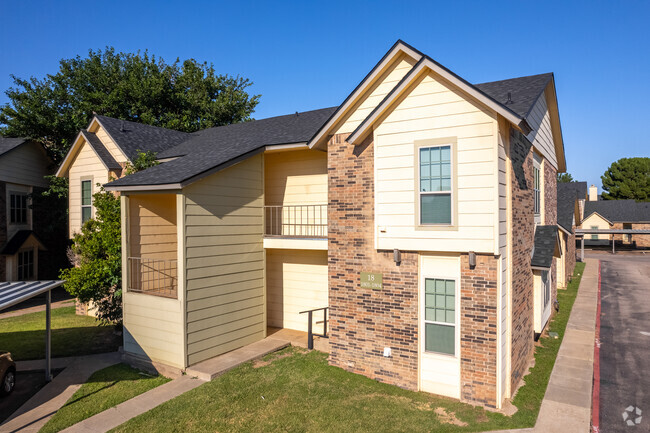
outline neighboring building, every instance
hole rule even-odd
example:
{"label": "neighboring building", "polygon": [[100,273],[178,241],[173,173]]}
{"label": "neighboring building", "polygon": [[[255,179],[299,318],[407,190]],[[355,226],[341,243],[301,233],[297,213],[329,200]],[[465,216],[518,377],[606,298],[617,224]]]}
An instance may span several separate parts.
{"label": "neighboring building", "polygon": [[305,310],[329,307],[330,364],[408,389],[426,391],[497,409],[517,389],[533,358],[534,335],[541,332],[549,319],[557,285],[555,258],[563,254],[558,233],[556,175],[566,169],[553,74],[546,74],[473,85],[399,40],[340,106],[205,130],[190,136],[176,146],[159,153],[162,164],[106,184],[106,189],[121,193],[123,219],[124,351],[129,360],[163,364],[181,369],[266,337],[268,326],[307,330]]}
{"label": "neighboring building", "polygon": [[560,243],[562,254],[562,258],[556,259],[557,265],[557,288],[565,288],[570,280],[576,263],[576,247],[575,228],[581,224],[581,210],[585,204],[587,187],[585,182],[572,182],[570,183],[558,183],[557,188],[557,220],[560,233]]}
{"label": "neighboring building", "polygon": [[98,185],[102,185],[114,179],[122,177],[125,166],[141,152],[149,151],[159,153],[185,140],[190,134],[112,118],[99,115],[94,115],[87,129],[80,131],[64,160],[55,174],[59,177],[69,178],[69,238],[79,232],[83,223],[94,216],[94,208],[92,204],[92,196],[99,191]]}
{"label": "neighboring building", "polygon": [[[587,229],[625,229],[650,230],[650,202],[637,202],[633,200],[600,200],[596,188],[593,184],[590,188],[589,199],[584,206],[584,217],[580,228]],[[585,234],[584,241],[586,246],[602,246],[611,245],[612,239],[619,245],[637,248],[650,248],[650,235],[644,234]]]}
{"label": "neighboring building", "polygon": [[38,271],[44,268],[46,246],[39,239],[38,230],[47,222],[48,210],[32,206],[32,195],[48,187],[48,183],[44,176],[52,174],[52,163],[45,150],[40,144],[28,139],[0,137],[0,281],[34,280],[53,277]]}

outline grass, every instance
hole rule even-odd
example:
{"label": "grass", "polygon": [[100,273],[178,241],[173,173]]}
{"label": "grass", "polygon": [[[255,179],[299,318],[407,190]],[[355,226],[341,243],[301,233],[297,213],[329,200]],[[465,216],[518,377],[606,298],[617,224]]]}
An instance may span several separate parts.
{"label": "grass", "polygon": [[94,415],[108,409],[158,386],[162,385],[170,380],[162,376],[150,376],[123,364],[118,364],[95,372],[68,401],[47,423],[40,431],[40,433],[51,433],[60,431]]}
{"label": "grass", "polygon": [[[262,362],[247,363],[218,378],[161,405],[154,409],[131,420],[114,430],[118,432],[145,431],[168,432],[237,432],[241,431],[260,432],[338,432],[343,431],[366,432],[389,431],[428,432],[473,432],[500,429],[532,427],[535,423],[552,369],[577,292],[584,265],[579,263],[567,290],[560,290],[558,294],[561,309],[550,325],[550,330],[559,333],[560,339],[541,338],[535,354],[535,365],[512,402],[520,409],[511,417],[489,411],[453,400],[425,393],[409,391],[381,383],[328,365],[326,354],[317,351],[307,352],[293,347],[268,356]],[[468,424],[463,426],[448,423],[450,419]]]}
{"label": "grass", "polygon": [[[52,357],[74,356],[116,351],[121,344],[121,337],[114,334],[114,326],[102,326],[92,317],[75,315],[75,306],[51,310],[52,340]],[[37,312],[14,317],[0,319],[0,349],[10,351],[15,360],[22,360],[41,359],[45,357],[45,312]]]}

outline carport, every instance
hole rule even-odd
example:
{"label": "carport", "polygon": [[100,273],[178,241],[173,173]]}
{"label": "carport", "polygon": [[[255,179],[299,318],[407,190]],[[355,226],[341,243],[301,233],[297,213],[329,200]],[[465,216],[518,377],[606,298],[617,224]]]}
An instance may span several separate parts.
{"label": "carport", "polygon": [[[587,234],[624,234],[635,235],[633,234],[643,235],[650,234],[650,229],[575,229],[575,236],[581,238],[581,261],[584,261],[584,236]],[[612,254],[615,254],[615,241],[612,237]]]}
{"label": "carport", "polygon": [[44,293],[46,294],[46,327],[45,350],[45,376],[47,382],[52,381],[51,370],[51,290],[62,285],[66,281],[60,280],[51,280],[49,281],[32,281],[6,282],[0,283],[0,311],[8,308],[34,297]]}

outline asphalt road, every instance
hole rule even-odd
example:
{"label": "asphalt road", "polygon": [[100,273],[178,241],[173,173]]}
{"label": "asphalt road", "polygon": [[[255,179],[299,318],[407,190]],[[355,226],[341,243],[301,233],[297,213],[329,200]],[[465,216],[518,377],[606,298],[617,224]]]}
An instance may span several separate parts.
{"label": "asphalt road", "polygon": [[600,432],[650,432],[650,256],[623,254],[619,255],[600,254],[590,256],[601,260],[601,281],[600,376]]}

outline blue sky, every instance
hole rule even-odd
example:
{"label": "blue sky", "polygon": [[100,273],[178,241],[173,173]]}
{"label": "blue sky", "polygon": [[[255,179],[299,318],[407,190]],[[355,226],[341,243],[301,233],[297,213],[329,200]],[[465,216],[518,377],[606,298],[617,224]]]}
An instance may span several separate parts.
{"label": "blue sky", "polygon": [[471,82],[477,83],[546,72],[555,73],[569,172],[578,179],[601,186],[600,176],[611,162],[622,157],[650,156],[650,146],[646,131],[638,128],[650,121],[650,48],[650,2],[633,1],[585,2],[492,2],[308,1],[177,2],[161,1],[112,1],[100,2],[0,0],[0,103],[8,102],[4,92],[11,84],[10,73],[23,78],[57,72],[59,59],[87,54],[87,50],[113,46],[120,51],[148,50],[168,61],[190,58],[213,63],[218,72],[250,78],[255,84],[250,90],[263,96],[254,117],[259,118],[338,105],[399,37]]}

